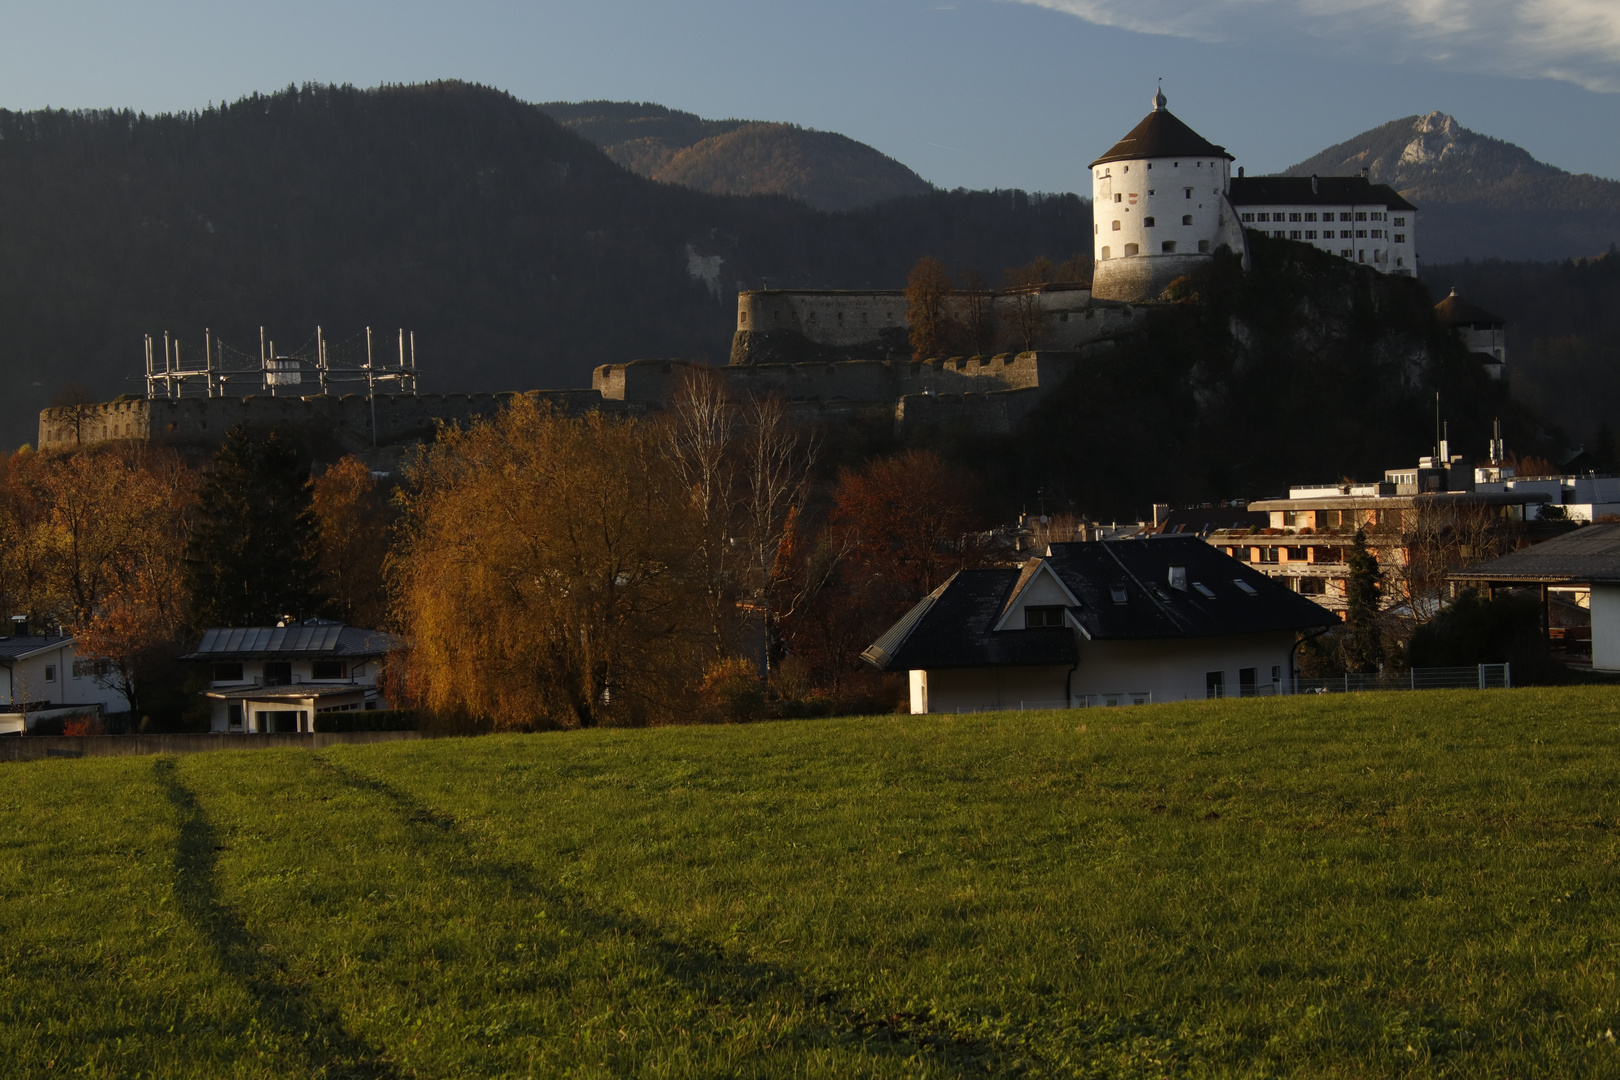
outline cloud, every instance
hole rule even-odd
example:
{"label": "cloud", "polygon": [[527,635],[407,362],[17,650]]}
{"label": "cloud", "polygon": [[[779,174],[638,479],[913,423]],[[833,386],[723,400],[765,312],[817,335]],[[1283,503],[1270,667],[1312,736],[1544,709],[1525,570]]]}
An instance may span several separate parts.
{"label": "cloud", "polygon": [[1571,82],[1597,92],[1620,93],[1620,0],[1011,0],[1070,14],[1095,24],[1147,34],[1167,35],[1217,43],[1314,39],[1317,48],[1385,62],[1425,62],[1451,68]]}

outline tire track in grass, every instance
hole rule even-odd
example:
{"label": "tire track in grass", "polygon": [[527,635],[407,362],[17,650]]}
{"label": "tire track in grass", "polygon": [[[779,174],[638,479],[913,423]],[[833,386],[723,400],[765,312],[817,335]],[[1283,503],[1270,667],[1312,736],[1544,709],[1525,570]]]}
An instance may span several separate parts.
{"label": "tire track in grass", "polygon": [[257,1019],[274,1033],[277,1049],[290,1059],[288,1064],[313,1077],[391,1080],[399,1075],[378,1050],[349,1032],[336,1012],[319,1004],[262,950],[266,942],[255,936],[237,912],[220,898],[218,882],[219,835],[203,811],[195,793],[180,781],[173,758],[159,758],[153,765],[154,778],[176,813],[179,834],[174,855],[174,892],[179,909],[210,948],[220,969],[247,991],[257,1009]]}
{"label": "tire track in grass", "polygon": [[883,1007],[842,1005],[840,991],[810,986],[802,976],[781,965],[735,955],[717,945],[673,939],[649,922],[626,913],[598,908],[579,892],[538,877],[531,865],[491,857],[478,851],[479,840],[452,817],[379,778],[348,768],[318,753],[314,760],[352,789],[372,795],[399,817],[416,839],[423,857],[437,862],[446,874],[477,880],[535,898],[577,934],[592,940],[617,934],[636,942],[661,974],[701,1001],[745,1008],[802,1010],[806,1024],[791,1038],[806,1049],[847,1044],[853,1038],[868,1052],[905,1057],[923,1052],[959,1076],[1004,1076],[1024,1074],[1032,1063],[1028,1047],[1009,1048],[993,1038],[968,1033],[928,1015]]}

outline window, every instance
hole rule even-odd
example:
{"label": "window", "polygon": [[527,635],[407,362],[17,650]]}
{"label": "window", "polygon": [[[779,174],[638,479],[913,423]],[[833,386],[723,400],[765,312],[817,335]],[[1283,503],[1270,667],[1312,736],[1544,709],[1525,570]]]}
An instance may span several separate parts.
{"label": "window", "polygon": [[91,658],[87,659],[75,659],[72,664],[71,674],[74,679],[88,678],[102,678],[108,676],[112,669],[110,661],[104,658]]}
{"label": "window", "polygon": [[1184,189],[1185,198],[1190,200],[1192,197],[1193,188],[1189,187]]}
{"label": "window", "polygon": [[316,679],[341,679],[345,677],[344,662],[340,660],[317,660],[312,662],[312,677]]}
{"label": "window", "polygon": [[1108,246],[1103,246],[1101,250],[1101,258],[1105,260],[1111,258],[1111,248]]}
{"label": "window", "polygon": [[1120,231],[1122,226],[1120,220],[1114,220],[1112,223],[1112,231]]}
{"label": "window", "polygon": [[[1395,261],[1395,266],[1400,267],[1404,265],[1404,261],[1402,257],[1397,257]],[[1498,357],[1500,360],[1500,350],[1498,350]]]}
{"label": "window", "polygon": [[1367,220],[1367,216],[1366,212],[1356,212],[1355,217],[1355,221],[1363,221]]}
{"label": "window", "polygon": [[1281,680],[1281,665],[1273,665],[1271,669],[1271,682],[1274,684],[1280,684]]}
{"label": "window", "polygon": [[1256,219],[1261,222],[1268,222],[1270,219],[1270,214],[1266,212],[1259,212]]}
{"label": "window", "polygon": [[1324,230],[1321,235],[1325,239],[1333,239],[1335,236],[1335,230]]}
{"label": "window", "polygon": [[1256,695],[1256,682],[1257,668],[1250,667],[1239,669],[1239,687],[1240,697],[1251,697]]}
{"label": "window", "polygon": [[1114,604],[1123,605],[1128,602],[1128,595],[1126,587],[1122,582],[1111,585],[1110,590],[1111,598]]}
{"label": "window", "polygon": [[1206,672],[1206,697],[1211,699],[1224,697],[1225,671]]}
{"label": "window", "polygon": [[1306,230],[1304,235],[1306,240],[1316,240],[1318,235],[1316,230]]}
{"label": "window", "polygon": [[56,665],[46,665],[44,669],[44,681],[48,683],[54,683],[56,680]]}
{"label": "window", "polygon": [[1124,247],[1124,256],[1136,256],[1139,252],[1139,245],[1135,243],[1127,243]]}
{"label": "window", "polygon": [[1340,255],[1342,258],[1349,259],[1353,257],[1353,249],[1340,249]]}
{"label": "window", "polygon": [[1256,215],[1252,212],[1244,212],[1242,215],[1242,222],[1252,222],[1256,220]]}
{"label": "window", "polygon": [[1258,561],[1263,564],[1274,564],[1279,562],[1279,548],[1272,546],[1266,546],[1258,549],[1259,555]]}
{"label": "window", "polygon": [[1025,607],[1025,628],[1063,627],[1064,623],[1064,608],[1060,606],[1044,606],[1040,607]]}
{"label": "window", "polygon": [[1185,226],[1189,226],[1193,224],[1193,215],[1184,215],[1182,219],[1182,224]]}
{"label": "window", "polygon": [[1244,580],[1239,578],[1234,578],[1233,583],[1238,589],[1246,595],[1252,597],[1258,595],[1258,591],[1251,584]]}
{"label": "window", "polygon": [[1298,212],[1290,212],[1288,220],[1291,222],[1300,222],[1302,219],[1302,214]]}
{"label": "window", "polygon": [[1144,219],[1143,225],[1150,228],[1155,226],[1155,217],[1149,216]]}
{"label": "window", "polygon": [[1371,234],[1372,238],[1382,238],[1383,234],[1382,230],[1376,229],[1372,229]]}
{"label": "window", "polygon": [[1356,238],[1367,238],[1367,230],[1363,229],[1357,229],[1356,232]]}
{"label": "window", "polygon": [[1216,598],[1216,594],[1207,586],[1200,582],[1193,582],[1193,588],[1204,598],[1212,600]]}
{"label": "window", "polygon": [[1317,221],[1317,214],[1314,212],[1308,212],[1304,214],[1304,221],[1309,222],[1313,222]]}
{"label": "window", "polygon": [[212,680],[218,682],[236,682],[243,681],[243,666],[241,662],[218,662],[213,665]]}
{"label": "window", "polygon": [[1199,251],[1202,253],[1208,253],[1210,250],[1210,240],[1199,240]]}
{"label": "window", "polygon": [[740,323],[746,325],[748,320],[748,313],[744,311],[740,313]]}
{"label": "window", "polygon": [[1161,248],[1162,253],[1175,253],[1176,249],[1176,241],[1162,241]]}
{"label": "window", "polygon": [[1394,238],[1394,242],[1399,243],[1406,243],[1406,234],[1395,234]]}
{"label": "window", "polygon": [[1123,202],[1123,195],[1120,193],[1115,193],[1115,202],[1118,203]]}
{"label": "window", "polygon": [[1300,546],[1292,546],[1287,548],[1287,560],[1297,562],[1307,561],[1308,557],[1308,548]]}
{"label": "window", "polygon": [[1339,216],[1339,221],[1353,221],[1353,215],[1348,212],[1341,212]]}
{"label": "window", "polygon": [[1302,234],[1300,230],[1291,230],[1289,233],[1289,238],[1293,240],[1299,240],[1302,238]]}
{"label": "window", "polygon": [[1315,577],[1301,577],[1299,581],[1299,593],[1306,595],[1324,595],[1326,591],[1326,579]]}
{"label": "window", "polygon": [[1357,261],[1363,263],[1366,261],[1365,257],[1366,253],[1365,250],[1359,250],[1357,253]]}
{"label": "window", "polygon": [[1393,224],[1398,227],[1403,227],[1406,225],[1406,221],[1404,217],[1396,216],[1393,221]]}
{"label": "window", "polygon": [[241,732],[243,727],[243,706],[239,703],[232,703],[227,706],[227,729],[230,731]]}
{"label": "window", "polygon": [[285,685],[292,681],[291,662],[266,662],[263,666],[263,679],[265,685]]}

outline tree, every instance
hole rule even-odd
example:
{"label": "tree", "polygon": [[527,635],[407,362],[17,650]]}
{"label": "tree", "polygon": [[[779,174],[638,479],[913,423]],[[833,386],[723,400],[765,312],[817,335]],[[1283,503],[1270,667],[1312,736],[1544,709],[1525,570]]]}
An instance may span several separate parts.
{"label": "tree", "polygon": [[968,346],[977,354],[988,353],[994,348],[998,326],[996,297],[976,271],[971,270],[963,275],[963,287],[959,294],[965,319],[965,330]]}
{"label": "tree", "polygon": [[668,433],[641,421],[564,416],[521,395],[493,419],[445,433],[407,474],[400,545],[391,564],[400,624],[412,644],[408,659],[412,693],[430,712],[496,728],[587,727],[673,721],[701,674],[706,649],[702,573],[691,494],[668,454]]}
{"label": "tree", "polygon": [[83,428],[98,402],[96,397],[87,387],[77,382],[69,382],[50,401],[50,407],[66,410],[74,431],[74,446],[82,445],[83,437]]}
{"label": "tree", "polygon": [[1026,266],[1009,268],[1003,272],[1008,297],[1003,310],[1010,326],[1021,342],[1025,350],[1033,349],[1042,336],[1047,320],[1047,314],[1042,305],[1041,286],[1053,280],[1055,268],[1049,259],[1041,256]]}
{"label": "tree", "polygon": [[368,466],[356,457],[346,456],[313,480],[310,505],[318,524],[320,540],[320,569],[330,600],[330,613],[351,625],[372,628],[384,626],[388,616],[384,565],[388,551],[388,533],[394,518]]}
{"label": "tree", "polygon": [[781,592],[785,576],[779,564],[780,550],[805,496],[818,447],[814,433],[806,433],[788,419],[782,399],[773,396],[751,396],[744,402],[744,426],[741,453],[747,494],[744,510],[743,532],[749,557],[749,570],[765,640],[760,674],[768,679],[775,659],[781,654],[780,621],[782,614]]}
{"label": "tree", "polygon": [[694,365],[687,368],[678,380],[665,428],[670,462],[689,494],[695,529],[696,555],[699,562],[710,648],[718,659],[727,656],[737,640],[736,597],[737,589],[733,537],[738,512],[736,447],[737,407],[729,397],[725,377],[711,367]]}
{"label": "tree", "polygon": [[313,509],[308,471],[297,453],[277,431],[255,432],[239,426],[227,434],[201,486],[194,529],[185,554],[193,627],[271,625],[286,615],[297,618],[315,614],[322,606],[320,528]]}
{"label": "tree", "polygon": [[908,306],[907,316],[910,329],[910,340],[914,359],[922,360],[940,356],[949,338],[947,302],[953,287],[943,264],[933,257],[925,256],[919,259],[910,272],[905,293]]}
{"label": "tree", "polygon": [[1349,573],[1346,583],[1346,616],[1343,643],[1345,671],[1369,672],[1378,670],[1384,658],[1379,618],[1382,590],[1382,576],[1377,558],[1368,548],[1365,532],[1359,528],[1346,561]]}

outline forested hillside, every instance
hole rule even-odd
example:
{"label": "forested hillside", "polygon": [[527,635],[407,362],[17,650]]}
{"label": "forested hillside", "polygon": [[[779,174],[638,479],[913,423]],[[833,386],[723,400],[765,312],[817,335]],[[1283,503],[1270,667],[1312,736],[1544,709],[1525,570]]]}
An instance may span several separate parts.
{"label": "forested hillside", "polygon": [[376,89],[306,86],[194,113],[150,117],[127,112],[0,112],[0,441],[12,446],[35,437],[38,409],[71,380],[104,397],[140,390],[142,333],[172,330],[200,354],[203,327],[255,355],[260,325],[288,352],[323,327],[329,339],[352,341],[366,326],[415,328],[424,390],[461,391],[586,385],[594,365],[652,355],[684,355],[724,362],[734,324],[734,291],[746,286],[898,287],[923,253],[996,281],[1005,267],[1090,250],[1090,206],[1074,196],[1034,198],[1020,192],[932,193],[832,215],[784,198],[707,195],[638,177],[531,105],[490,89],[457,83]]}

